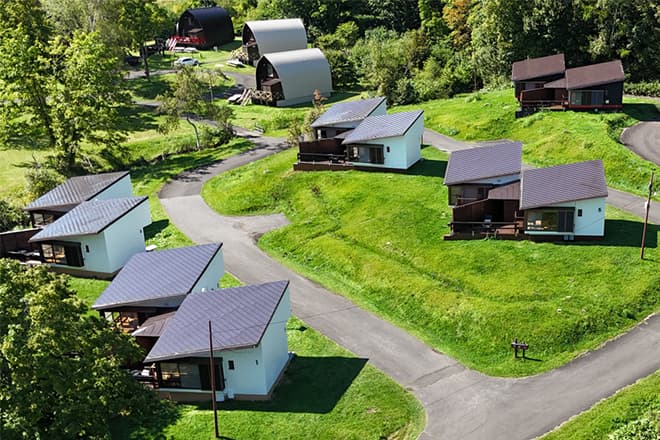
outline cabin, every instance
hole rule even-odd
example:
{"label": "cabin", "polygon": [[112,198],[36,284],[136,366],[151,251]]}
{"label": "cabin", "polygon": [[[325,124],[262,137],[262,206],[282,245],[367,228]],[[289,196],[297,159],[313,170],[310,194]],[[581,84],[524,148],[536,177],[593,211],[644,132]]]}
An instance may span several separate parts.
{"label": "cabin", "polygon": [[232,20],[227,10],[220,7],[214,6],[212,7],[192,8],[188,9],[182,13],[176,25],[176,36],[173,37],[178,45],[189,46],[201,49],[208,49],[234,41],[234,30]]}
{"label": "cabin", "polygon": [[95,199],[100,200],[106,200],[114,198],[133,197],[133,191],[129,172],[114,172],[72,177],[32,202],[23,209],[30,215],[32,226],[36,228],[42,227],[52,223],[82,202]]}
{"label": "cabin", "polygon": [[253,102],[273,106],[288,106],[312,101],[315,89],[323,96],[330,96],[332,89],[332,83],[330,67],[327,60],[321,51],[317,48],[305,49],[263,54],[257,64],[256,71],[256,90],[253,95]]}
{"label": "cabin", "polygon": [[444,178],[444,183],[448,188],[448,202],[450,206],[457,206],[485,199],[491,189],[520,180],[522,161],[522,142],[504,142],[490,145],[455,151],[450,156]]}
{"label": "cabin", "polygon": [[144,228],[151,224],[148,197],[129,197],[84,201],[53,222],[46,225],[29,239],[29,243],[39,245],[40,260],[55,270],[81,276],[103,278],[112,278],[129,259],[133,255],[145,249]]}
{"label": "cabin", "polygon": [[[221,243],[209,244],[156,251],[135,253],[91,307],[107,319],[111,319],[125,332],[134,332],[152,317],[160,316],[177,309],[187,295],[193,292],[209,291],[219,288],[219,282],[224,274],[224,263]],[[150,349],[153,341],[137,339],[143,347]],[[143,333],[142,337],[149,337]]]}
{"label": "cabin", "polygon": [[248,21],[244,24],[242,31],[242,47],[248,63],[256,65],[263,54],[305,49],[307,48],[307,35],[302,19],[296,18],[294,19],[287,19]]}
{"label": "cabin", "polygon": [[534,90],[543,89],[545,84],[564,77],[565,67],[565,63],[564,54],[563,53],[537,58],[530,58],[512,63],[512,70],[511,79],[514,84],[516,98],[520,101],[522,92],[528,90]]}
{"label": "cabin", "polygon": [[471,239],[489,237],[508,239],[554,240],[595,239],[602,239],[604,235],[605,209],[605,200],[608,194],[602,162],[597,160],[544,168],[525,170],[521,173],[521,178],[506,184],[488,189],[486,197],[453,206],[452,213],[451,232],[444,239]]}
{"label": "cabin", "polygon": [[206,401],[212,388],[210,358],[213,357],[216,400],[234,399],[239,400],[265,400],[270,399],[292,356],[288,350],[286,324],[291,315],[289,281],[278,281],[269,283],[224,289],[195,292],[188,294],[175,312],[143,324],[134,335],[139,336],[143,328],[156,340],[145,359],[145,374],[149,374],[160,396],[178,401]]}
{"label": "cabin", "polygon": [[314,130],[316,135],[316,139],[331,139],[349,130],[355,129],[366,117],[386,114],[386,99],[382,97],[371,98],[345,102],[336,103],[323,113],[310,125]]}

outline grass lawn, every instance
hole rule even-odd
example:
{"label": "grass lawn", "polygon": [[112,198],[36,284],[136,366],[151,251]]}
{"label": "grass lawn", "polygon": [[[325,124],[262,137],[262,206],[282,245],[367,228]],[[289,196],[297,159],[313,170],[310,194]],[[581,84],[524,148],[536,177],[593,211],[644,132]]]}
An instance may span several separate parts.
{"label": "grass lawn", "polygon": [[398,107],[396,111],[424,108],[426,127],[460,139],[474,141],[506,138],[523,142],[523,160],[537,166],[546,166],[593,159],[603,159],[608,185],[615,188],[642,195],[646,194],[649,177],[654,165],[631,152],[618,142],[622,129],[643,120],[649,120],[658,116],[658,102],[636,98],[624,98],[624,111],[619,113],[559,112],[540,112],[528,117],[516,119],[514,114],[518,105],[511,88],[491,92],[461,95],[452,99],[431,101],[417,105]]}
{"label": "grass lawn", "polygon": [[[454,357],[469,366],[492,375],[523,376],[552,369],[636,324],[660,305],[660,280],[657,226],[650,226],[647,260],[639,261],[640,220],[608,207],[607,238],[603,242],[561,244],[490,240],[474,241],[443,241],[451,216],[442,180],[447,156],[429,147],[423,150],[424,161],[407,174],[351,172],[292,172],[297,151],[287,151],[219,176],[205,185],[202,195],[215,210],[232,215],[284,212],[293,224],[262,236],[260,246],[289,266],[414,334],[430,345]],[[516,337],[530,343],[529,356],[538,362],[514,361],[509,344]]]}
{"label": "grass lawn", "polygon": [[614,396],[599,403],[589,410],[566,423],[556,430],[541,438],[545,440],[579,440],[608,439],[608,435],[629,429],[633,426],[639,426],[639,419],[648,419],[655,420],[657,432],[646,437],[639,436],[615,437],[622,439],[645,439],[660,438],[660,370],[646,378],[640,380],[636,383],[617,392]]}

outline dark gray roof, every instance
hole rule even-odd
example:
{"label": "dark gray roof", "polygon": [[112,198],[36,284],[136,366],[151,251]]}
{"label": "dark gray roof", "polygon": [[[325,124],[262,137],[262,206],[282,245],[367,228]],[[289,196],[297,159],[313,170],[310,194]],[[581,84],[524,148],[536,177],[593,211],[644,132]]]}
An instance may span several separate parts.
{"label": "dark gray roof", "polygon": [[520,200],[520,181],[515,181],[515,182],[490,189],[488,193],[488,199],[493,200]]}
{"label": "dark gray roof", "polygon": [[594,198],[607,197],[608,193],[602,161],[597,160],[575,163],[537,169],[525,170],[522,175],[522,185],[520,209],[529,209],[567,202]]}
{"label": "dark gray roof", "polygon": [[80,204],[52,223],[46,226],[28,241],[35,242],[60,239],[75,236],[98,234],[117,220],[125,215],[139,205],[147,201],[149,197],[144,196],[140,197],[134,197],[87,201]]}
{"label": "dark gray roof", "polygon": [[125,176],[129,174],[128,172],[115,172],[92,175],[79,176],[70,178],[25,207],[28,211],[40,209],[46,209],[55,208],[63,206],[74,206],[80,204],[81,202],[93,199],[96,195],[103,191]]}
{"label": "dark gray roof", "polygon": [[365,99],[354,101],[338,103],[332,106],[311,124],[312,128],[320,127],[348,122],[360,121],[369,116],[381,103],[385,101],[385,97],[377,97],[375,98]]}
{"label": "dark gray roof", "polygon": [[596,86],[616,82],[624,81],[625,77],[622,64],[620,60],[613,61],[590,65],[575,68],[567,69],[565,74],[566,82],[566,88],[570,90]]}
{"label": "dark gray roof", "polygon": [[215,243],[151,252],[144,252],[136,254],[130,259],[92,306],[96,310],[111,309],[129,305],[133,305],[154,300],[182,296],[187,294],[191,291],[221,247],[223,243]]}
{"label": "dark gray roof", "polygon": [[515,174],[521,172],[522,152],[522,142],[507,142],[498,144],[471,148],[452,152],[450,156],[444,180],[444,185],[452,185],[490,178]]}
{"label": "dark gray roof", "polygon": [[551,75],[560,74],[565,71],[565,65],[564,54],[558,54],[536,58],[530,58],[512,63],[512,73],[511,77],[512,81],[519,81],[537,78]]}
{"label": "dark gray roof", "polygon": [[166,313],[159,315],[153,316],[149,318],[136,330],[132,334],[132,336],[149,337],[160,337],[171,320],[174,316],[176,312],[174,311],[172,312]]}
{"label": "dark gray roof", "polygon": [[186,297],[173,318],[144,361],[149,362],[205,354],[209,352],[208,320],[212,321],[213,335],[213,347],[214,351],[252,347],[259,344],[288,286],[288,280],[191,294]]}
{"label": "dark gray roof", "polygon": [[370,116],[364,119],[342,142],[343,145],[370,140],[400,136],[404,135],[413,124],[421,117],[423,117],[423,110],[414,111],[383,115]]}

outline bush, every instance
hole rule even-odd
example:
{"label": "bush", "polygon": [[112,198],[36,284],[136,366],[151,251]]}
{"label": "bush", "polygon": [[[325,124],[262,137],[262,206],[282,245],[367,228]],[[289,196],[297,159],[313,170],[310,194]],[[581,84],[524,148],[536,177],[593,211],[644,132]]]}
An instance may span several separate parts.
{"label": "bush", "polygon": [[14,205],[9,202],[4,200],[0,200],[0,232],[3,232],[11,230],[18,226],[23,227],[29,224],[28,215],[19,207]]}
{"label": "bush", "polygon": [[653,82],[627,83],[624,83],[624,90],[626,94],[642,96],[660,97],[660,81],[655,81]]}
{"label": "bush", "polygon": [[645,418],[638,419],[628,423],[608,436],[610,440],[656,440],[660,434],[660,426],[658,426],[657,422],[651,418],[643,417]]}
{"label": "bush", "polygon": [[234,136],[234,131],[230,128],[220,126],[218,127],[207,126],[203,126],[201,130],[201,141],[203,148],[214,148],[222,145],[228,143]]}
{"label": "bush", "polygon": [[54,188],[65,180],[64,176],[55,171],[54,169],[46,167],[38,163],[34,163],[32,168],[29,169],[26,173],[26,190],[29,196],[34,199],[39,197]]}

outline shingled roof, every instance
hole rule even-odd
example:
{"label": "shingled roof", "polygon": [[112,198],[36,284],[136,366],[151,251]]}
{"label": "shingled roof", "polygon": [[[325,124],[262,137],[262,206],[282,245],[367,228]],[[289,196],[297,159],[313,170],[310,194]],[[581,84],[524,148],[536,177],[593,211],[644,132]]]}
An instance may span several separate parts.
{"label": "shingled roof", "polygon": [[530,209],[567,202],[594,198],[607,197],[608,193],[602,161],[597,160],[574,163],[544,168],[525,170],[522,175],[521,186],[522,184],[520,209]]}
{"label": "shingled roof", "polygon": [[504,143],[455,151],[451,153],[444,178],[444,185],[454,185],[484,179],[521,173],[522,151],[522,142],[507,142]]}
{"label": "shingled roof", "polygon": [[29,240],[31,242],[36,242],[59,239],[75,236],[98,234],[139,205],[147,201],[147,196],[137,197],[120,198],[105,200],[95,200],[83,202],[54,222],[46,226]]}
{"label": "shingled roof", "polygon": [[159,251],[138,253],[133,256],[96,301],[92,308],[98,310],[110,309],[126,305],[135,305],[159,299],[181,297],[189,293],[194,287],[222,246],[221,242]]}
{"label": "shingled roof", "polygon": [[536,58],[530,58],[512,63],[512,73],[511,77],[512,81],[520,81],[558,74],[564,73],[565,69],[564,53]]}
{"label": "shingled roof", "polygon": [[625,77],[622,64],[620,60],[612,61],[568,69],[565,71],[566,84],[566,88],[570,90],[596,86],[616,82],[624,81]]}
{"label": "shingled roof", "polygon": [[217,351],[253,347],[259,344],[288,286],[289,281],[279,281],[270,283],[189,294],[185,299],[146,358],[145,362],[159,361],[197,355],[208,354],[209,346],[208,321],[212,321],[213,333],[213,350]]}
{"label": "shingled roof", "polygon": [[365,99],[353,101],[337,103],[332,106],[311,124],[312,128],[322,127],[324,126],[349,122],[360,121],[369,116],[379,105],[385,101],[385,97],[377,97],[375,98]]}
{"label": "shingled roof", "polygon": [[383,115],[370,116],[364,119],[342,142],[343,145],[370,140],[400,136],[404,135],[413,124],[421,117],[423,117],[423,110],[414,111]]}
{"label": "shingled roof", "polygon": [[130,173],[126,172],[114,172],[99,174],[73,177],[64,182],[26,206],[25,210],[29,211],[41,209],[52,209],[63,208],[66,210],[85,201],[90,200],[103,191]]}

